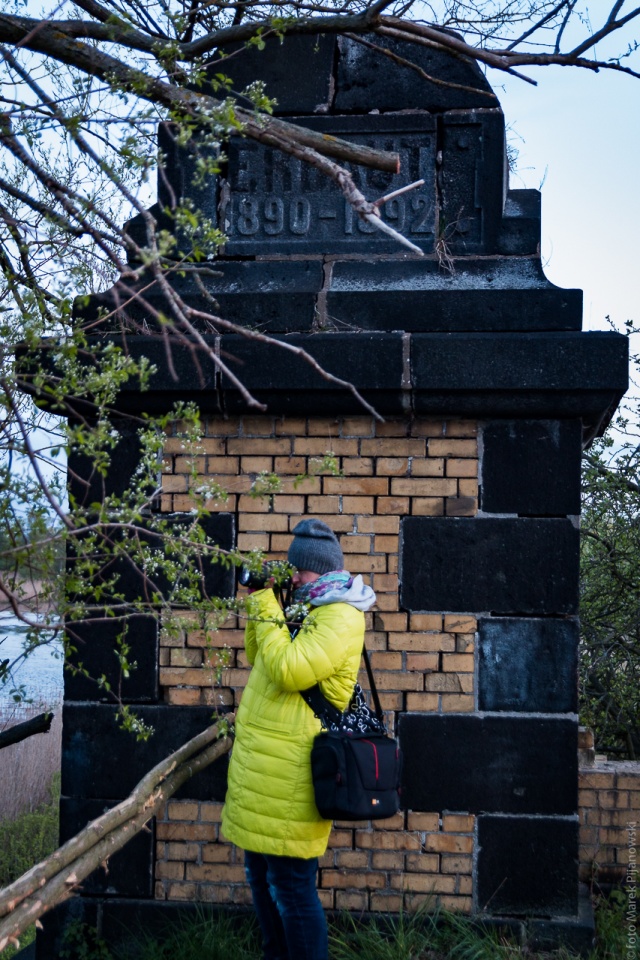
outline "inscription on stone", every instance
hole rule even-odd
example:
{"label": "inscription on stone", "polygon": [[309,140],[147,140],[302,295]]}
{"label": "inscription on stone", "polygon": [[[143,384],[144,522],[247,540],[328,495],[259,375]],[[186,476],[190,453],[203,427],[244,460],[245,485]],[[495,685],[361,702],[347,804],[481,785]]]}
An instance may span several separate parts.
{"label": "inscription on stone", "polygon": [[[237,138],[229,148],[229,173],[221,195],[221,224],[229,239],[225,253],[303,252],[308,253],[354,252],[361,248],[371,249],[373,243],[380,252],[397,251],[397,244],[357,215],[334,183],[318,170],[295,158],[248,140]],[[371,132],[371,118],[316,118],[312,126],[324,129],[329,123],[333,135],[382,150],[398,152],[401,158],[401,172],[397,175],[360,167],[349,167],[355,183],[368,200],[374,200],[412,181],[425,179],[424,187],[388,202],[382,209],[382,218],[425,250],[433,248],[436,214],[435,177],[435,132],[431,118],[420,116],[419,123],[428,128],[416,130],[416,117],[384,117],[384,126],[392,128],[387,133]]]}

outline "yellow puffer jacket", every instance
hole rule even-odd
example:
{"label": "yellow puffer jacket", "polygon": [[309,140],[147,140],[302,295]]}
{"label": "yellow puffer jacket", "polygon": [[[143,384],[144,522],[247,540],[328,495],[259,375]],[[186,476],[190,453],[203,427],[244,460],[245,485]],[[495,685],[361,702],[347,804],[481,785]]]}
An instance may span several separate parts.
{"label": "yellow puffer jacket", "polygon": [[[347,603],[332,603],[314,608],[293,641],[287,628],[271,622],[249,622],[245,635],[245,647],[248,659],[253,667],[237,713],[236,734],[229,770],[227,796],[222,818],[224,836],[240,847],[254,852],[307,859],[323,855],[327,845],[332,822],[321,819],[315,805],[310,765],[312,743],[321,726],[298,692],[319,683],[324,696],[342,711],[348,704],[356,681],[364,641],[365,615]],[[266,589],[253,594],[257,617],[283,617],[272,589]]]}

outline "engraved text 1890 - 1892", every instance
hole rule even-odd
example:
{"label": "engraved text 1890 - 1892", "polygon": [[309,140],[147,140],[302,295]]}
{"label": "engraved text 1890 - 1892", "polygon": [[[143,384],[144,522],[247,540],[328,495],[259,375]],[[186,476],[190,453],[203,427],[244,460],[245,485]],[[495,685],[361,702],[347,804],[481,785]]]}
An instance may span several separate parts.
{"label": "engraved text 1890 - 1892", "polygon": [[[304,252],[322,252],[354,250],[374,243],[384,250],[390,239],[358,216],[343,196],[336,184],[318,170],[296,158],[239,138],[230,146],[229,165],[230,175],[223,196],[221,225],[228,237],[227,253],[245,250],[277,252],[281,249]],[[372,201],[413,181],[424,178],[425,184],[411,193],[395,198],[382,206],[381,214],[389,224],[425,249],[432,248],[435,230],[435,143],[432,133],[403,132],[399,134],[353,135],[348,139],[382,150],[398,152],[401,160],[400,173],[396,175],[355,166],[350,171],[357,186],[367,199]]]}

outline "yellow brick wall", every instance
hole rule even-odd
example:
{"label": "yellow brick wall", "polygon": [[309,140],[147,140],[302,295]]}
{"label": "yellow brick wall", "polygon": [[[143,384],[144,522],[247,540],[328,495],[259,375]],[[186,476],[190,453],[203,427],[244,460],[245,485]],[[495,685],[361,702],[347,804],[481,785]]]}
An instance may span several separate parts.
{"label": "yellow brick wall", "polygon": [[[425,903],[466,912],[472,911],[471,884],[474,818],[468,815],[401,812],[391,819],[371,824],[336,823],[330,837],[328,849],[320,861],[319,894],[325,909],[392,912],[415,909]],[[234,904],[250,903],[250,890],[244,880],[243,852],[224,841],[220,828],[221,804],[187,801],[169,801],[164,819],[157,822],[156,898]]]}
{"label": "yellow brick wall", "polygon": [[630,840],[636,848],[640,831],[640,763],[600,761],[593,765],[581,768],[579,775],[580,855],[580,879],[586,882],[596,881],[605,884],[625,882],[629,862]]}
{"label": "yellow brick wall", "polygon": [[[389,420],[382,424],[364,416],[347,418],[293,418],[251,417],[207,420],[201,448],[187,455],[180,435],[169,436],[165,445],[162,510],[178,512],[192,509],[191,485],[215,481],[228,492],[228,499],[209,500],[208,509],[235,513],[240,549],[262,548],[270,557],[285,557],[293,528],[302,516],[316,516],[329,524],[339,537],[347,568],[369,582],[378,596],[375,611],[367,615],[367,643],[381,700],[393,729],[398,712],[468,712],[474,709],[474,643],[476,620],[467,611],[410,615],[398,608],[398,551],[401,516],[473,516],[477,512],[478,476],[477,425],[472,422],[432,420]],[[336,824],[321,867],[320,888],[324,905],[337,909],[396,910],[414,907],[429,897],[447,907],[469,912],[471,908],[471,867],[473,819],[465,814],[407,812],[375,825]],[[166,818],[158,824],[157,898],[200,900],[243,903],[248,896],[243,880],[242,855],[219,835],[219,805],[170,802]],[[180,630],[161,637],[160,678],[167,703],[238,705],[249,672],[243,649],[243,624],[233,617],[216,632],[204,630],[196,618],[185,615]],[[266,497],[253,495],[261,473],[279,475],[280,489]],[[219,687],[213,681],[222,648],[228,661]],[[338,476],[321,466],[326,455],[331,453]],[[364,670],[360,681],[367,686]]]}

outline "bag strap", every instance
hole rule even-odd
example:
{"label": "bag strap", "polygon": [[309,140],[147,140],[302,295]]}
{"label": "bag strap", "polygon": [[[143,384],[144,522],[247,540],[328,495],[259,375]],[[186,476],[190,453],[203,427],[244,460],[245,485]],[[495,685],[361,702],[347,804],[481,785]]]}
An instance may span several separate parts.
{"label": "bag strap", "polygon": [[339,725],[343,714],[332,704],[323,695],[318,684],[312,687],[299,692],[302,698],[312,710],[315,716],[319,718],[323,724],[327,728],[332,724]]}
{"label": "bag strap", "polygon": [[[342,713],[322,694],[319,684],[315,684],[314,686],[303,691],[299,691],[301,696],[317,716],[322,720],[328,720],[330,724],[338,725],[342,717]],[[363,655],[375,708],[375,714],[380,723],[384,725],[384,718],[366,646],[363,644]]]}
{"label": "bag strap", "polygon": [[374,702],[376,717],[382,723],[384,723],[384,717],[377,689],[366,646],[363,645],[363,653],[372,696]]}

